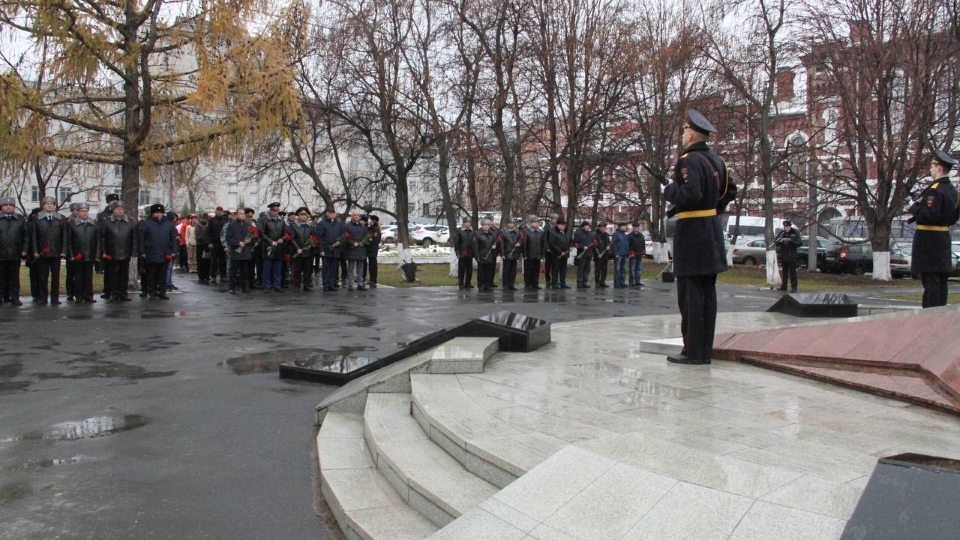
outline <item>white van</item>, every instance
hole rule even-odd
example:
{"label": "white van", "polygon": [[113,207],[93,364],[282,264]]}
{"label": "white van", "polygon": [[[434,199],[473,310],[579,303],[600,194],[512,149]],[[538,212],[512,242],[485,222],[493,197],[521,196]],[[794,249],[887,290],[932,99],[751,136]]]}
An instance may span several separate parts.
{"label": "white van", "polygon": [[[737,217],[730,215],[728,219],[725,230],[728,241],[733,239],[735,231],[737,237],[747,236],[764,237],[766,221],[764,217],[739,216],[739,228],[737,233]],[[775,219],[774,234],[778,233],[781,229],[782,219]]]}

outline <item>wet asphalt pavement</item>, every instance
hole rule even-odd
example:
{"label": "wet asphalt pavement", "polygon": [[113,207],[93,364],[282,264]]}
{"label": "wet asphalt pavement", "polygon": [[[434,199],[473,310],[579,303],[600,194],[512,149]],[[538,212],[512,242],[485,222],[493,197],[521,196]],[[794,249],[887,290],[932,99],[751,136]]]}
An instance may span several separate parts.
{"label": "wet asphalt pavement", "polygon": [[[118,304],[0,307],[0,523],[0,539],[131,539],[318,540],[340,537],[318,492],[313,408],[335,387],[277,379],[277,364],[318,352],[343,353],[364,350],[364,356],[381,357],[422,335],[504,308],[555,322],[594,318],[675,313],[675,286],[651,280],[643,290],[596,289],[555,291],[478,293],[454,288],[380,289],[365,292],[225,294],[222,288],[198,286],[186,275],[175,275],[175,283],[184,290],[169,301],[135,301]],[[781,295],[772,291],[720,285],[719,311],[758,311],[767,309]],[[861,303],[889,303],[859,297]]]}

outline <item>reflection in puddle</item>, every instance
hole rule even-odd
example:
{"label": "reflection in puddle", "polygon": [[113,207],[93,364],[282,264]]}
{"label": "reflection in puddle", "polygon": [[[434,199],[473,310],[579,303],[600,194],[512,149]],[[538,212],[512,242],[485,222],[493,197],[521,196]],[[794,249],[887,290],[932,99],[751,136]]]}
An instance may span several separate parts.
{"label": "reflection in puddle", "polygon": [[124,378],[137,380],[173,376],[177,371],[149,371],[143,367],[107,360],[100,360],[89,357],[82,357],[71,360],[63,361],[58,363],[70,366],[79,365],[83,370],[73,374],[58,373],[39,373],[35,375],[41,380],[56,379],[118,378]]}
{"label": "reflection in puddle", "polygon": [[89,418],[85,420],[55,424],[42,437],[43,439],[64,441],[85,439],[111,435],[139,428],[150,422],[148,418],[138,415],[125,415],[121,417],[114,417],[106,416]]}
{"label": "reflection in puddle", "polygon": [[62,465],[72,464],[87,459],[86,456],[80,455],[69,458],[60,459],[58,458],[44,458],[37,460],[29,461],[16,465],[4,468],[4,470],[11,471],[34,471]]}

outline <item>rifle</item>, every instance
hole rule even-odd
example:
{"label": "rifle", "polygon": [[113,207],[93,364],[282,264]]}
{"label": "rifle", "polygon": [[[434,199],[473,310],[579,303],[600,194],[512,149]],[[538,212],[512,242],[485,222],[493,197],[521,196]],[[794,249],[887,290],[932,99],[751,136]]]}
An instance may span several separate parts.
{"label": "rifle", "polygon": [[[646,163],[641,163],[641,167],[646,171],[652,176],[659,181],[662,186],[667,186],[670,182],[664,175],[656,172]],[[671,208],[666,210],[665,214],[668,219],[673,217],[678,211],[675,206]]]}

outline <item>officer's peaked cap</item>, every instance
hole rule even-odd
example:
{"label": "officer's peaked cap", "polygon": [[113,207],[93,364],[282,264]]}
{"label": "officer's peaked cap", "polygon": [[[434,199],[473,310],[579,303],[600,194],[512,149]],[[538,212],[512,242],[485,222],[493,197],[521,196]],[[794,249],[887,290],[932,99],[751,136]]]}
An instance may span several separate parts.
{"label": "officer's peaked cap", "polygon": [[948,169],[952,169],[957,167],[958,161],[945,152],[941,150],[936,150],[934,156],[934,160],[942,166]]}
{"label": "officer's peaked cap", "polygon": [[687,113],[687,120],[685,126],[703,134],[709,135],[717,130],[712,123],[708,120],[699,112],[691,108]]}

